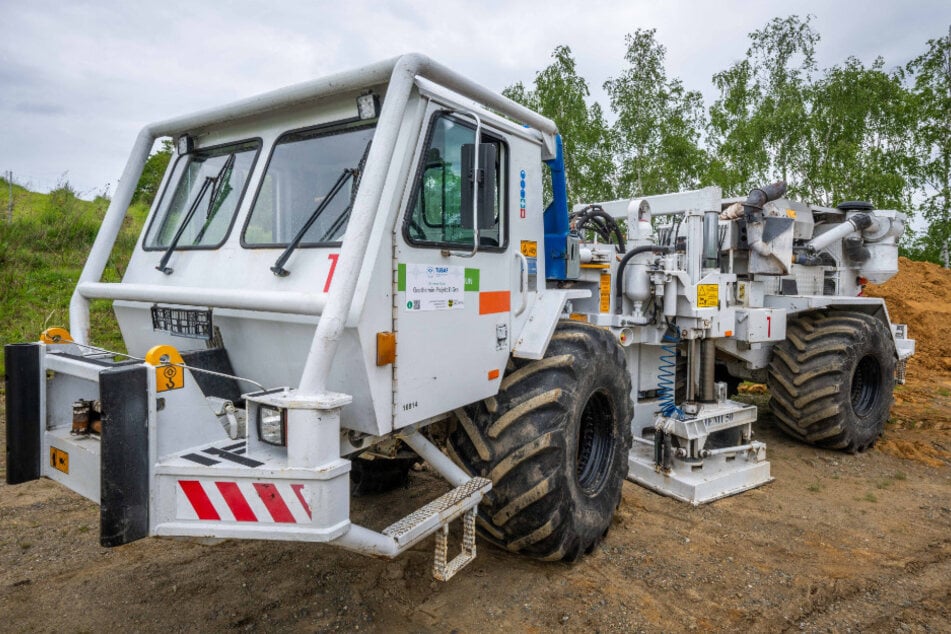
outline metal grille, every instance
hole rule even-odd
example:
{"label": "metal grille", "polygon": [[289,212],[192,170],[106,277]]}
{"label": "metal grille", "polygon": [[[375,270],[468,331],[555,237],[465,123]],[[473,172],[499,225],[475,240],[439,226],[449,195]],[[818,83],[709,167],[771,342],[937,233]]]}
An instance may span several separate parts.
{"label": "metal grille", "polygon": [[194,309],[184,309],[165,307],[153,305],[151,309],[153,330],[167,332],[173,335],[182,337],[207,340],[212,339],[212,312],[209,308],[204,310]]}

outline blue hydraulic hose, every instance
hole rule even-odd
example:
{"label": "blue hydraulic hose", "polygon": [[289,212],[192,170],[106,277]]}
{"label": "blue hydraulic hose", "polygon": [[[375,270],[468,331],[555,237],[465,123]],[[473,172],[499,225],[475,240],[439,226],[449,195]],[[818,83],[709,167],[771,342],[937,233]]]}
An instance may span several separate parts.
{"label": "blue hydraulic hose", "polygon": [[665,354],[660,355],[659,377],[658,381],[660,402],[660,411],[664,417],[675,417],[682,420],[684,416],[684,411],[675,404],[677,343],[679,343],[679,334],[675,331],[668,330],[661,339],[668,344],[660,346]]}

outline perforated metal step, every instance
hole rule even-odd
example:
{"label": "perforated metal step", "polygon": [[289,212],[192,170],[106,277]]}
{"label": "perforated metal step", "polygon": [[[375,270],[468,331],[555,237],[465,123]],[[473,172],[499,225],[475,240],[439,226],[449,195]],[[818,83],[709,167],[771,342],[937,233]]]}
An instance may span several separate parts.
{"label": "perforated metal step", "polygon": [[467,511],[476,507],[484,494],[492,488],[491,480],[476,477],[457,487],[384,529],[383,534],[393,538],[401,548],[418,540],[434,532],[440,527],[447,524]]}

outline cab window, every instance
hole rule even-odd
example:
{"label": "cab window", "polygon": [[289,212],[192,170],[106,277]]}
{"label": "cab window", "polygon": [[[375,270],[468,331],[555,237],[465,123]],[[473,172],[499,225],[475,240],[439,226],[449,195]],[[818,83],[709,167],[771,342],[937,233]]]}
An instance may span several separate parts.
{"label": "cab window", "polygon": [[260,147],[259,140],[196,150],[178,159],[145,240],[146,249],[164,249],[170,246],[176,234],[181,233],[175,245],[175,249],[202,248],[214,248],[224,242],[233,221]]}
{"label": "cab window", "polygon": [[315,128],[285,134],[276,142],[243,233],[243,244],[247,246],[286,246],[304,229],[300,246],[339,245],[346,231],[361,171],[374,131],[374,126],[361,125],[333,129]]}
{"label": "cab window", "polygon": [[[479,202],[479,223],[480,250],[505,247],[505,147],[503,142],[482,128],[479,158],[475,156],[475,123],[460,116],[442,112],[434,116],[423,152],[415,184],[412,202],[403,227],[404,237],[413,245],[470,249],[474,244],[472,196],[473,178],[479,179],[476,198]],[[492,171],[489,175],[480,172]]]}

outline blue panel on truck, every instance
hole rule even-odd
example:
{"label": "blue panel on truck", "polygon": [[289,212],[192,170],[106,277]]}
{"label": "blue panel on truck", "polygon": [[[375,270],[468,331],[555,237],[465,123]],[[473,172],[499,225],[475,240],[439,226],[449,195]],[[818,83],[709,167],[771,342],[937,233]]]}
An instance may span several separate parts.
{"label": "blue panel on truck", "polygon": [[553,199],[551,203],[544,211],[545,252],[546,278],[551,279],[567,280],[567,237],[570,229],[569,224],[568,207],[563,149],[561,135],[556,135],[556,158],[544,162],[549,166],[551,175]]}

